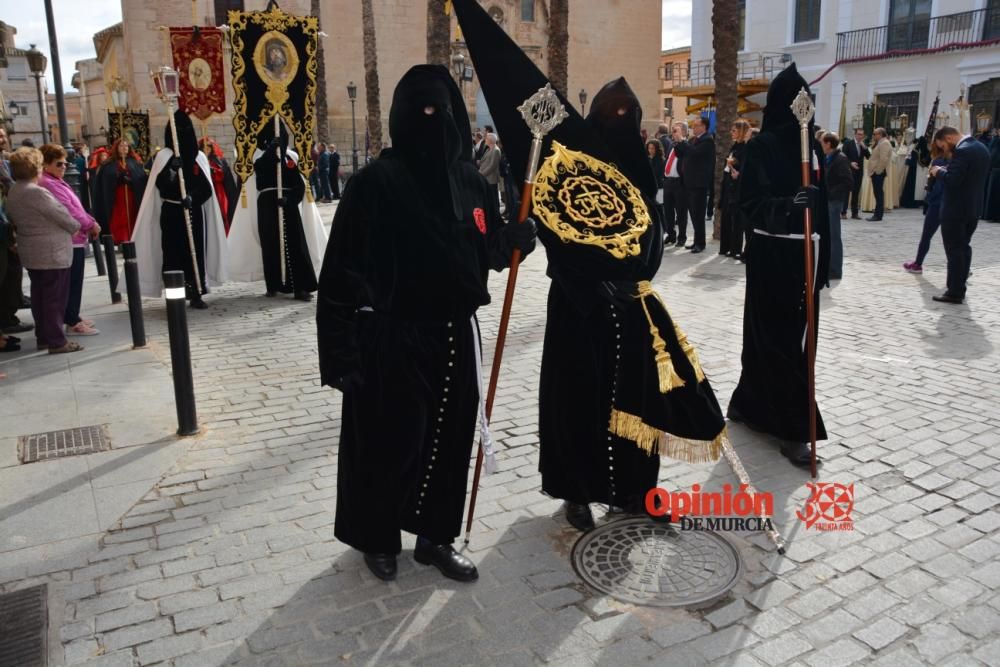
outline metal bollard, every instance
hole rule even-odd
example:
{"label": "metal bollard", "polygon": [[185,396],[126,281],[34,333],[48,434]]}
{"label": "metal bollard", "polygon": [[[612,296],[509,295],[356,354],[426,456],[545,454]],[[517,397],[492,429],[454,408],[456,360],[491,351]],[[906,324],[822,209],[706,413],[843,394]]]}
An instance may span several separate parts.
{"label": "metal bollard", "polygon": [[92,252],[93,254],[98,276],[105,276],[107,272],[106,270],[105,261],[101,248],[100,241],[96,238],[91,238],[90,241]]}
{"label": "metal bollard", "polygon": [[186,293],[183,271],[164,271],[163,276],[165,292],[172,371],[176,406],[179,427],[176,433],[181,436],[193,435],[198,433],[189,337],[186,314]]}
{"label": "metal bollard", "polygon": [[146,340],[141,299],[136,251],[134,242],[128,241],[121,244],[124,260],[124,266],[130,323],[134,348],[141,348],[146,346]]}
{"label": "metal bollard", "polygon": [[115,253],[115,247],[112,235],[103,235],[102,237],[107,267],[109,287],[113,304],[119,304],[122,300],[121,294],[118,292],[119,278]]}

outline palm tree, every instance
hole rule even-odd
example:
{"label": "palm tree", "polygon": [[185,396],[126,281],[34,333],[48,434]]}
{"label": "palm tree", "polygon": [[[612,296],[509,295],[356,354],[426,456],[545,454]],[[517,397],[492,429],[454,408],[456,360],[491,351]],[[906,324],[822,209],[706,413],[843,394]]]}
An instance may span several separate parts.
{"label": "palm tree", "polygon": [[[721,181],[726,158],[731,148],[732,142],[729,129],[738,116],[738,100],[737,89],[738,67],[737,61],[739,30],[739,9],[738,0],[713,0],[712,22],[714,58],[716,126],[716,146],[715,193],[721,193]],[[719,238],[721,227],[719,210],[721,197],[715,196],[716,213],[713,218],[713,238]]]}
{"label": "palm tree", "polygon": [[377,62],[376,40],[374,15],[372,7],[372,0],[362,0],[363,50],[364,58],[366,103],[370,146],[371,153],[377,156],[382,146],[382,119],[380,107],[380,95]]}
{"label": "palm tree", "polygon": [[567,98],[568,76],[568,20],[569,0],[550,0],[549,7],[548,44],[549,66],[548,76],[554,88]]}
{"label": "palm tree", "polygon": [[450,42],[451,18],[445,9],[448,0],[428,0],[427,9],[426,62],[430,64],[438,64],[446,67],[450,67]]}
{"label": "palm tree", "polygon": [[[325,75],[325,59],[322,36],[318,40],[317,57],[317,84],[316,105],[317,125],[316,129],[319,141],[325,143],[329,136],[329,123],[327,101],[327,89]],[[320,20],[320,0],[310,0],[311,8],[311,15]],[[319,29],[322,30],[322,25],[319,21]]]}

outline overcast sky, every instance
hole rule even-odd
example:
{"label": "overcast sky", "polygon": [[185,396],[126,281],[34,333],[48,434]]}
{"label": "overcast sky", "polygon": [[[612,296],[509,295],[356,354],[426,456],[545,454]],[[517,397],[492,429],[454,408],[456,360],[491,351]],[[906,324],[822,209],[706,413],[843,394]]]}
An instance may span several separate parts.
{"label": "overcast sky", "polygon": [[[93,34],[120,21],[121,17],[121,0],[52,0],[61,60],[61,69],[65,92],[74,91],[70,84],[76,61],[94,57]],[[18,32],[15,38],[17,47],[27,49],[32,42],[49,57],[51,50],[49,44],[44,6],[42,0],[0,0],[0,20],[16,27]],[[690,45],[691,0],[663,0],[662,19],[662,47],[666,49]],[[52,81],[51,57],[46,79]],[[49,91],[54,93],[54,86],[49,84]]]}

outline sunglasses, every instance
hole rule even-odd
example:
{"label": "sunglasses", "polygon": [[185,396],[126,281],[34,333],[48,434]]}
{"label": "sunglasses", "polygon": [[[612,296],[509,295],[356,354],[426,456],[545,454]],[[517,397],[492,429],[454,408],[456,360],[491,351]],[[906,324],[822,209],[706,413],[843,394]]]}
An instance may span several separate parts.
{"label": "sunglasses", "polygon": [[68,164],[68,162],[64,161],[57,161],[55,164],[56,167],[61,168],[65,168]]}

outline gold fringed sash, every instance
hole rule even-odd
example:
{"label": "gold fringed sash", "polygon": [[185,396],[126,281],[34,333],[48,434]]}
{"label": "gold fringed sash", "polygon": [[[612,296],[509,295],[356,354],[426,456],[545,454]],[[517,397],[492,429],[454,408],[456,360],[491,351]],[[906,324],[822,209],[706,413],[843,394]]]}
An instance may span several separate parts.
{"label": "gold fringed sash", "polygon": [[688,463],[708,463],[718,461],[722,454],[723,441],[729,438],[725,426],[713,440],[697,440],[679,437],[665,432],[653,426],[644,423],[640,417],[617,409],[612,409],[609,427],[609,431],[618,436],[632,441],[648,454],[665,456]]}
{"label": "gold fringed sash", "polygon": [[653,341],[652,345],[655,352],[660,392],[665,394],[673,389],[683,387],[686,382],[676,373],[671,356],[666,350],[665,343],[652,319],[645,298],[653,297],[663,303],[659,296],[653,289],[650,281],[639,281],[637,285],[638,289],[638,297],[643,307]]}

